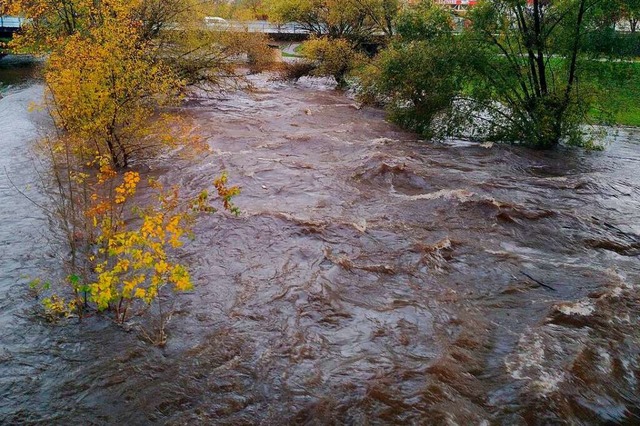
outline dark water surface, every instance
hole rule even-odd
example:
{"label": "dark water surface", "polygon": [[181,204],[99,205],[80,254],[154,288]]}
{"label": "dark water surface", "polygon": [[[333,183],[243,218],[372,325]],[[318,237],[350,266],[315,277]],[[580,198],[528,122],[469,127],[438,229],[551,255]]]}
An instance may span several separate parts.
{"label": "dark water surface", "polygon": [[[196,162],[180,160],[155,168],[163,177],[196,192],[225,169],[244,192],[236,200],[243,213],[239,218],[223,215],[204,217],[197,227],[198,239],[187,245],[182,255],[191,266],[197,289],[177,296],[168,345],[162,350],[143,343],[134,332],[126,332],[100,319],[54,326],[41,323],[27,312],[34,302],[28,298],[24,278],[56,264],[46,241],[47,222],[3,177],[0,184],[0,423],[5,424],[373,424],[584,424],[640,422],[640,259],[640,131],[621,129],[604,152],[586,153],[578,150],[534,151],[514,147],[424,143],[384,121],[381,111],[355,108],[350,100],[315,81],[289,85],[256,77],[254,92],[233,92],[217,99],[193,98],[185,110],[194,117],[213,152]],[[39,85],[10,89],[0,101],[0,161],[17,186],[27,188],[33,177],[23,158],[36,132],[25,106],[40,95]]]}

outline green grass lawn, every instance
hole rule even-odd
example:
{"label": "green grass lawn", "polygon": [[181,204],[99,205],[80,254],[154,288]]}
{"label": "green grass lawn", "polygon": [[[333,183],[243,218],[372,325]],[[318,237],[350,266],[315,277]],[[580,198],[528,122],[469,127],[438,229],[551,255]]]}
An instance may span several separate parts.
{"label": "green grass lawn", "polygon": [[[640,58],[633,62],[630,58],[624,61],[588,60],[580,62],[581,71],[578,78],[578,90],[588,97],[592,97],[594,104],[589,113],[592,122],[596,124],[633,126],[640,127]],[[565,59],[551,58],[550,63],[555,73],[559,76],[567,71],[563,64]],[[470,80],[465,82],[465,91],[472,92],[474,81]]]}
{"label": "green grass lawn", "polygon": [[294,53],[292,54],[287,52],[283,50],[282,52],[282,56],[285,57],[290,57],[299,58],[303,57],[302,54],[301,50],[302,48],[302,44],[298,44],[294,49]]}
{"label": "green grass lawn", "polygon": [[640,126],[640,62],[594,62],[586,63],[583,76],[583,82],[592,87],[598,92],[599,104],[597,110],[593,111],[592,115],[595,120],[600,121],[603,113],[609,115],[614,124],[633,126]]}
{"label": "green grass lawn", "polygon": [[[596,102],[590,112],[591,118],[595,123],[604,124],[632,126],[640,126],[640,58],[635,62],[630,57],[623,61],[589,60],[581,62],[582,71],[579,77],[582,81],[578,88],[585,93],[594,95]],[[552,58],[551,62],[556,69],[561,68],[563,59]]]}

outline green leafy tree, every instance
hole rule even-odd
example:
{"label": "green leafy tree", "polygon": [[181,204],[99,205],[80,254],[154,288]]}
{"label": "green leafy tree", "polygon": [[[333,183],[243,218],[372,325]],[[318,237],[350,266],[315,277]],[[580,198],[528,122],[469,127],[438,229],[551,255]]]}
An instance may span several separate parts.
{"label": "green leafy tree", "polygon": [[478,50],[478,60],[470,62],[470,69],[475,78],[468,95],[488,114],[494,138],[526,143],[543,148],[551,147],[564,140],[577,145],[586,141],[581,126],[586,122],[590,100],[579,86],[584,35],[593,17],[593,8],[599,0],[568,0],[553,2],[534,0],[529,5],[525,0],[484,1],[470,12],[471,25],[464,35],[465,41]]}
{"label": "green leafy tree", "polygon": [[270,0],[270,19],[279,23],[294,22],[317,37],[327,37],[331,39],[346,39],[355,45],[359,44],[369,39],[375,30],[375,25],[369,18],[369,14],[362,8],[357,6],[354,1],[330,0]]}
{"label": "green leafy tree", "polygon": [[636,33],[638,30],[638,24],[640,21],[640,0],[620,0],[622,12],[622,17],[628,21],[630,30],[632,33]]}
{"label": "green leafy tree", "polygon": [[348,73],[352,71],[366,60],[365,56],[353,48],[347,40],[343,39],[313,38],[303,44],[302,54],[316,65],[312,72],[314,75],[323,76],[333,76],[340,87],[346,86],[346,77]]}
{"label": "green leafy tree", "polygon": [[[374,62],[359,73],[362,84],[360,96],[364,102],[380,102],[386,105],[394,121],[427,137],[432,137],[443,131],[443,127],[434,125],[435,117],[443,111],[452,109],[455,96],[462,88],[459,69],[463,53],[462,46],[452,47],[460,42],[453,32],[454,24],[451,14],[445,9],[425,2],[411,9],[406,10],[399,15],[396,23],[397,39],[377,56]],[[447,120],[441,123],[449,125],[451,121]]]}
{"label": "green leafy tree", "polygon": [[[400,121],[427,134],[459,135],[527,144],[546,149],[563,141],[574,144],[586,144],[590,141],[584,128],[594,92],[581,87],[582,61],[587,59],[584,53],[585,33],[596,24],[596,12],[601,0],[563,0],[555,1],[533,0],[494,0],[480,2],[466,14],[467,21],[459,35],[452,36],[450,29],[443,27],[443,10],[431,2],[424,2],[400,16],[397,26],[400,39],[376,62],[379,78],[367,87],[385,102]],[[409,77],[394,77],[395,72],[402,74],[404,68]]]}
{"label": "green leafy tree", "polygon": [[395,33],[395,20],[400,10],[403,3],[398,0],[347,0],[353,5],[355,9],[360,11],[370,20],[376,31],[382,32],[389,37],[393,36]]}
{"label": "green leafy tree", "polygon": [[318,37],[326,36],[332,39],[343,38],[357,44],[368,41],[374,36],[385,35],[389,37],[395,34],[394,21],[403,4],[400,0],[268,0],[269,19],[275,22],[294,22]]}

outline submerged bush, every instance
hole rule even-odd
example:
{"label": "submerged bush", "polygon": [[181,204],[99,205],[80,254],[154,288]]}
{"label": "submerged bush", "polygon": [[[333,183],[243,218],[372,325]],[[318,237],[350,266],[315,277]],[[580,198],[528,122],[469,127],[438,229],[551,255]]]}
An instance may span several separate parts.
{"label": "submerged bush", "polygon": [[389,112],[392,120],[427,137],[432,137],[443,132],[442,124],[449,125],[449,120],[436,125],[435,118],[444,111],[452,110],[455,98],[462,86],[459,69],[463,53],[458,41],[453,34],[453,22],[450,15],[444,9],[433,7],[407,10],[399,16],[397,26],[398,38],[375,57],[371,64],[358,73],[361,83],[359,97],[364,102],[384,105]]}
{"label": "submerged bush", "polygon": [[346,86],[346,78],[349,73],[366,62],[366,56],[355,48],[345,39],[313,38],[302,45],[302,55],[316,65],[312,75],[334,77],[340,88]]}
{"label": "submerged bush", "polygon": [[313,75],[316,67],[313,63],[306,60],[297,60],[293,62],[285,62],[281,63],[280,68],[278,72],[279,79],[286,81],[296,81],[301,78],[307,76]]}

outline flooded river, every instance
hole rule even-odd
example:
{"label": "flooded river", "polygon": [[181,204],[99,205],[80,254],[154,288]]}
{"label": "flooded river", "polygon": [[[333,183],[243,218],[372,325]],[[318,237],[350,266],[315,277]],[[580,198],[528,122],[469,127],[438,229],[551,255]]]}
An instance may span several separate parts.
{"label": "flooded river", "polygon": [[[287,85],[258,75],[253,92],[229,92],[214,99],[194,97],[183,110],[194,118],[213,152],[195,161],[179,160],[153,166],[162,177],[196,192],[224,169],[244,191],[236,200],[243,214],[206,216],[197,225],[198,238],[185,246],[182,256],[190,265],[197,285],[193,292],[176,296],[168,344],[160,350],[101,319],[51,326],[28,314],[34,301],[27,296],[26,279],[56,264],[46,240],[47,221],[2,177],[0,181],[0,424],[312,424],[579,424],[640,422],[640,175],[640,131],[622,129],[609,137],[605,152],[586,153],[579,150],[536,151],[506,146],[482,146],[460,142],[431,145],[385,122],[382,111],[357,108],[352,101],[316,80]],[[16,186],[27,189],[33,178],[25,157],[36,130],[26,107],[42,90],[33,83],[6,89],[0,102],[0,161]]]}

